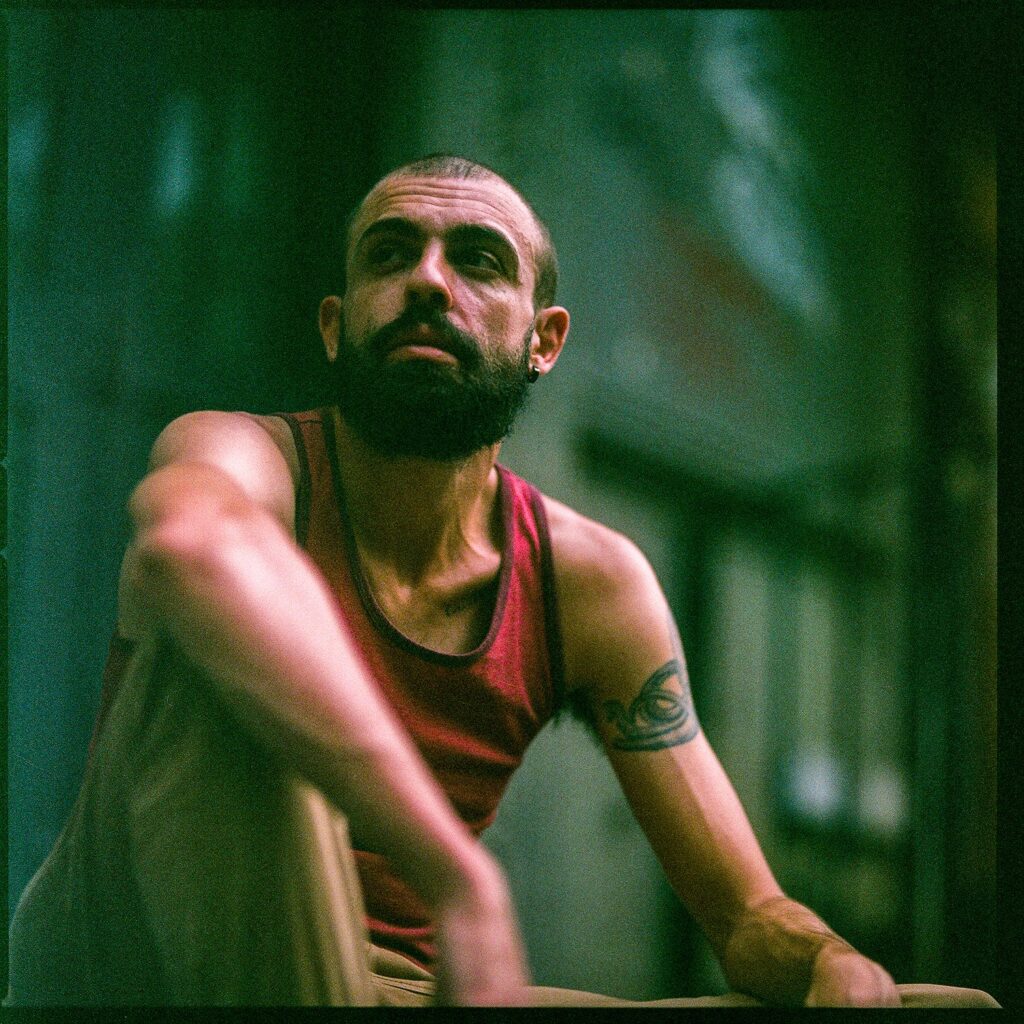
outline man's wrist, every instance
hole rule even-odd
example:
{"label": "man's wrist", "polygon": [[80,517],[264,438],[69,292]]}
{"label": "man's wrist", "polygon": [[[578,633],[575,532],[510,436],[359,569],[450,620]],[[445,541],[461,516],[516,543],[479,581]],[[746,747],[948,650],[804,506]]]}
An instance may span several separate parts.
{"label": "man's wrist", "polygon": [[500,915],[508,913],[510,902],[508,887],[501,869],[484,847],[474,841],[472,847],[461,851],[450,867],[450,871],[442,877],[442,885],[438,895],[438,905],[453,902],[468,902],[478,907],[481,913]]}
{"label": "man's wrist", "polygon": [[495,913],[504,912],[508,904],[508,890],[501,870],[485,848],[468,834],[464,836],[446,837],[444,844],[432,845],[420,857],[408,859],[409,881],[433,911],[455,902],[471,902],[484,908],[491,907]]}

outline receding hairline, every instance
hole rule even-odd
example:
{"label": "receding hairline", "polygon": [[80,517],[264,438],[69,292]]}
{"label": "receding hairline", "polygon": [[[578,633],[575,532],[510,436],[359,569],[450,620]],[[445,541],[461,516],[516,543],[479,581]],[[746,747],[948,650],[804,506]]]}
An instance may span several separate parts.
{"label": "receding hairline", "polygon": [[547,233],[539,217],[522,194],[498,173],[482,166],[478,173],[468,177],[440,172],[435,173],[399,168],[380,179],[367,193],[353,211],[349,219],[346,232],[346,243],[349,254],[355,241],[354,231],[364,210],[377,194],[390,183],[403,180],[418,180],[434,182],[449,182],[455,184],[471,183],[475,180],[488,180],[500,184],[515,200],[521,208],[531,229],[523,232],[523,236],[530,248],[528,255],[535,265],[540,252],[547,242]]}
{"label": "receding hairline", "polygon": [[[522,209],[532,229],[522,233],[529,250],[526,254],[533,269],[535,299],[543,278],[554,272],[554,278],[548,282],[551,302],[554,298],[554,283],[557,279],[557,260],[548,229],[525,196],[498,172],[484,165],[474,163],[471,173],[452,173],[442,170],[417,169],[415,163],[397,168],[378,180],[364,196],[348,217],[344,234],[346,264],[351,256],[356,240],[355,229],[368,203],[389,183],[403,179],[458,183],[476,180],[488,180],[497,182],[512,196]],[[550,265],[545,274],[542,265]]]}

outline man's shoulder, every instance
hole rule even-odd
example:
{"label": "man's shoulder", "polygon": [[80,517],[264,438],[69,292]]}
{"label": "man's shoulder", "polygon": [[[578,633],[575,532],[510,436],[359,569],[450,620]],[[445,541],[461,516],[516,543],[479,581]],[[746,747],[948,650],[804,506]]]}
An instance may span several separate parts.
{"label": "man's shoulder", "polygon": [[237,411],[199,410],[178,417],[167,425],[156,439],[150,455],[149,467],[151,471],[172,463],[194,462],[212,465],[228,475],[253,499],[269,509],[285,523],[290,523],[294,513],[294,492],[300,473],[297,451],[289,427],[280,417]]}
{"label": "man's shoulder", "polygon": [[652,623],[664,622],[664,599],[654,571],[640,548],[629,537],[551,498],[543,497],[549,525],[565,661],[566,687],[571,691],[595,681],[622,664],[633,644],[650,633]]}
{"label": "man's shoulder", "polygon": [[[281,414],[263,414],[240,410],[229,411],[217,410],[195,410],[176,417],[164,430],[183,431],[199,435],[239,434],[252,431],[253,426],[257,426],[274,437],[290,434],[289,428]],[[289,415],[302,416],[303,412]]]}
{"label": "man's shoulder", "polygon": [[542,494],[551,540],[553,560],[560,590],[574,593],[578,590],[605,599],[614,594],[626,591],[653,578],[653,572],[645,555],[629,537],[547,495]]}
{"label": "man's shoulder", "polygon": [[280,416],[259,414],[243,411],[198,410],[186,413],[174,419],[162,430],[153,447],[152,461],[157,463],[194,454],[208,454],[214,456],[228,451],[253,450],[258,453],[270,451],[269,441],[278,450],[289,464],[295,461],[295,447],[289,427]]}

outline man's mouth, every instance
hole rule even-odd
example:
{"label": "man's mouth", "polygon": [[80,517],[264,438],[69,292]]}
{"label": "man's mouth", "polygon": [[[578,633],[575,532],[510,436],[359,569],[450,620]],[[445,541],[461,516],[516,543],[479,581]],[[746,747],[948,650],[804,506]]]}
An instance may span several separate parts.
{"label": "man's mouth", "polygon": [[452,364],[459,364],[459,358],[449,350],[449,345],[442,333],[424,323],[402,330],[393,340],[388,349],[385,359],[390,362],[417,359],[424,359]]}

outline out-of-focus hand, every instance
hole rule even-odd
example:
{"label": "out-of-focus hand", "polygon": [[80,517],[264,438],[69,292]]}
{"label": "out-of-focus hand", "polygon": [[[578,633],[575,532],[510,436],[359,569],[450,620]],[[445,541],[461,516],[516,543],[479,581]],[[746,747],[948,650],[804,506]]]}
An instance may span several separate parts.
{"label": "out-of-focus hand", "polygon": [[436,940],[438,949],[436,1002],[440,1005],[469,1006],[519,1006],[527,1004],[528,977],[523,950],[504,877],[495,863],[486,860],[456,893],[438,907],[435,913]]}
{"label": "out-of-focus hand", "polygon": [[842,1006],[863,1007],[900,1007],[901,999],[893,979],[885,969],[843,942],[828,942],[821,949],[814,961],[811,983],[804,1005],[811,1007]]}

